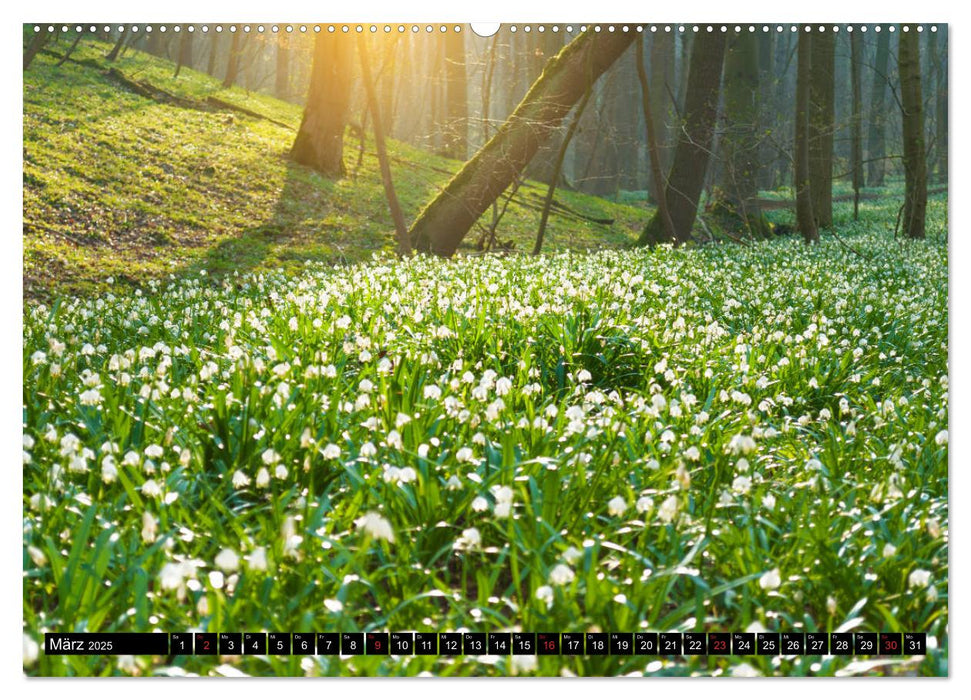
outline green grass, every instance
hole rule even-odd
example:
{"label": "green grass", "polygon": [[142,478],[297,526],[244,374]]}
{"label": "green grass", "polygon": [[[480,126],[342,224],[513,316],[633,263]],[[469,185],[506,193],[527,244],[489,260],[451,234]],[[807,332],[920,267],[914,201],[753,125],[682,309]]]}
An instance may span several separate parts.
{"label": "green grass", "polygon": [[[515,658],[223,657],[136,658],[39,656],[29,674],[221,674],[227,667],[252,675],[693,674],[946,674],[948,609],[947,340],[947,253],[941,238],[906,243],[863,226],[811,249],[792,238],[751,245],[443,261],[381,259],[336,269],[310,263],[301,271],[189,277],[139,292],[57,300],[24,311],[24,615],[26,631],[346,630],[784,630],[925,631],[937,646],[925,657],[897,657],[882,666],[842,657],[723,658],[531,657],[520,667]],[[931,203],[931,231],[943,228],[945,201]],[[377,514],[390,529],[392,542],[360,520]]]}
{"label": "green grass", "polygon": [[[352,173],[342,180],[329,180],[286,159],[302,114],[298,106],[238,88],[224,90],[212,76],[186,69],[175,80],[170,62],[133,50],[112,65],[130,78],[150,82],[174,94],[200,101],[211,95],[291,125],[292,129],[232,112],[209,112],[159,103],[127,91],[100,69],[71,62],[55,68],[56,58],[42,53],[24,75],[24,283],[27,296],[48,299],[60,292],[89,292],[206,270],[214,274],[241,270],[298,269],[302,261],[346,262],[367,259],[373,252],[393,249],[393,226],[386,203],[373,144],[369,139],[361,167],[357,169],[359,141],[349,129],[345,143],[345,161]],[[631,243],[651,211],[562,190],[557,200],[589,217],[615,219],[612,227],[552,216],[546,236],[547,250],[583,250]],[[391,139],[389,149],[395,186],[409,222],[461,165]],[[519,250],[531,249],[540,212],[512,203],[498,229],[499,240],[512,241]],[[109,45],[85,41],[78,48],[73,58],[103,62]],[[545,187],[528,181],[519,194],[539,203]],[[479,235],[474,230],[465,243],[471,247]],[[481,224],[491,224],[491,212],[485,213]]]}

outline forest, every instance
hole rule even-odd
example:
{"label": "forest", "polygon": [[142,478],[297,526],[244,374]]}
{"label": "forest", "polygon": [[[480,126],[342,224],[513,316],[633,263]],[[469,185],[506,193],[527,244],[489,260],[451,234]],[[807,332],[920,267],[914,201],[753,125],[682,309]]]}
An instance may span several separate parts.
{"label": "forest", "polygon": [[[947,675],[948,595],[948,32],[942,25],[505,25],[488,37],[464,25],[81,25],[23,26],[23,278],[24,670],[30,675]],[[920,657],[351,657],[57,657],[43,654],[41,631],[388,631],[922,631],[929,651]]]}

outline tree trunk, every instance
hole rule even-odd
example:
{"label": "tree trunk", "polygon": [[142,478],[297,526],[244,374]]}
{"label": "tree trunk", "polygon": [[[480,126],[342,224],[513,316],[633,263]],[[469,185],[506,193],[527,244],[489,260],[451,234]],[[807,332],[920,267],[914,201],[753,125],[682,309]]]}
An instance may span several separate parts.
{"label": "tree trunk", "polygon": [[[675,106],[670,98],[675,89],[675,36],[673,32],[658,32],[651,35],[650,64],[649,82],[654,88],[650,90],[651,100],[650,110],[654,121],[654,126],[657,139],[657,152],[661,173],[667,172],[671,165],[672,157],[672,146],[677,140],[677,129],[678,121]],[[659,182],[654,179],[653,168],[648,170],[648,190],[654,203],[659,202],[663,186],[663,179]],[[687,73],[687,60],[681,73]]]}
{"label": "tree trunk", "polygon": [[888,84],[888,79],[890,44],[890,33],[885,30],[878,35],[872,88],[870,102],[871,109],[868,134],[867,157],[869,165],[867,181],[870,187],[878,187],[884,184],[886,168],[885,155],[885,100]]}
{"label": "tree trunk", "polygon": [[901,25],[899,33],[898,64],[901,98],[903,134],[903,158],[905,174],[905,199],[902,224],[904,233],[908,238],[921,239],[925,238],[925,226],[927,195],[927,178],[925,152],[918,33],[915,25],[909,25],[909,31],[904,31],[905,25]]}
{"label": "tree trunk", "polygon": [[207,63],[206,73],[211,76],[215,77],[215,69],[218,52],[219,40],[220,34],[212,31],[211,35],[210,48]]}
{"label": "tree trunk", "polygon": [[35,57],[49,41],[51,37],[50,33],[46,32],[42,27],[42,31],[35,33],[26,50],[23,57],[23,71],[27,70]]}
{"label": "tree trunk", "polygon": [[862,36],[859,31],[855,31],[850,34],[851,57],[851,83],[852,87],[851,154],[852,182],[854,193],[854,220],[859,220],[859,205],[860,191],[863,185],[862,117],[862,87],[861,83],[862,61]]}
{"label": "tree trunk", "polygon": [[291,158],[299,163],[315,169],[328,177],[343,177],[346,173],[343,161],[343,138],[351,91],[349,39],[341,34],[322,33],[316,36],[310,87],[301,125],[290,153]]}
{"label": "tree trunk", "polygon": [[630,45],[637,32],[595,32],[589,29],[578,36],[551,61],[498,133],[476,153],[419,215],[410,232],[417,249],[443,256],[452,255],[469,230],[490,205],[520,174],[535,154],[540,145],[546,141],[578,100]]}
{"label": "tree trunk", "polygon": [[[666,181],[664,195],[674,229],[675,245],[689,241],[696,217],[698,205],[708,166],[717,115],[721,78],[727,37],[720,32],[703,32],[694,37],[681,127],[672,167]],[[650,245],[669,241],[659,214],[655,213],[639,238],[638,245]]]}
{"label": "tree trunk", "polygon": [[657,199],[658,209],[666,240],[676,240],[676,231],[668,209],[666,197],[660,195],[664,190],[663,173],[652,107],[651,92],[649,88],[649,82],[644,64],[644,57],[643,42],[636,42],[636,64],[637,74],[641,89],[643,117],[645,124],[650,169],[652,182],[658,183],[659,195]]}
{"label": "tree trunk", "polygon": [[107,62],[112,62],[117,59],[127,36],[125,32],[121,31],[112,49],[106,57]]}
{"label": "tree trunk", "polygon": [[283,100],[289,99],[290,95],[290,76],[289,69],[290,59],[289,38],[286,33],[281,32],[278,37],[276,44],[276,58],[275,89],[276,97]]}
{"label": "tree trunk", "polygon": [[192,59],[192,34],[186,30],[184,28],[180,40],[178,59],[174,74],[174,77],[178,77],[183,65],[187,65],[191,67]]}
{"label": "tree trunk", "polygon": [[373,125],[376,148],[382,180],[390,210],[395,227],[398,244],[398,251],[400,255],[410,255],[412,251],[408,230],[395,191],[387,155],[380,111],[372,78],[367,49],[365,35],[361,34],[358,38],[358,49],[362,70],[362,75],[369,108]]}
{"label": "tree trunk", "polygon": [[240,30],[233,33],[227,63],[227,67],[225,77],[222,84],[222,88],[231,88],[237,80],[239,69]]}
{"label": "tree trunk", "polygon": [[760,36],[758,40],[759,66],[759,113],[757,113],[759,146],[759,159],[757,183],[759,189],[770,190],[775,188],[775,172],[774,163],[776,155],[773,141],[776,137],[776,133],[779,115],[773,105],[773,100],[777,78],[775,69],[776,33],[770,32]]}
{"label": "tree trunk", "polygon": [[810,117],[809,134],[809,173],[813,203],[813,212],[818,228],[832,227],[832,183],[835,97],[834,93],[835,83],[834,79],[835,45],[836,36],[830,25],[826,25],[826,31],[822,32],[814,30],[811,45]]}
{"label": "tree trunk", "polygon": [[800,25],[798,35],[798,47],[796,93],[794,161],[794,185],[796,196],[796,210],[798,226],[806,245],[819,241],[818,230],[813,212],[812,183],[810,178],[809,151],[810,85],[812,78],[812,44],[815,39],[810,32],[806,32]]}
{"label": "tree trunk", "polygon": [[56,65],[58,67],[62,66],[70,57],[78,45],[83,36],[83,32],[78,32],[76,37],[68,49],[58,61]]}
{"label": "tree trunk", "polygon": [[[548,185],[553,183],[554,171],[557,171],[560,182],[554,183],[559,187],[565,179],[562,164],[557,168],[557,161],[566,132],[561,128],[544,144],[540,148],[536,155],[530,163],[526,172],[527,177]],[[538,78],[544,66],[563,46],[563,33],[555,33],[548,31],[533,38],[540,38],[533,55],[535,68],[533,78]]]}
{"label": "tree trunk", "polygon": [[756,34],[743,31],[729,40],[725,59],[724,78],[724,127],[721,137],[721,151],[724,156],[722,187],[731,219],[737,219],[755,238],[766,238],[772,233],[769,225],[762,215],[758,200],[759,140],[758,127],[760,107],[759,90],[759,40]]}
{"label": "tree trunk", "polygon": [[443,142],[443,156],[465,160],[468,150],[468,125],[467,82],[464,37],[464,33],[450,31],[445,36],[446,119]]}
{"label": "tree trunk", "polygon": [[942,49],[937,49],[936,43],[930,59],[934,62],[936,94],[935,119],[935,146],[936,180],[941,183],[948,184],[948,38],[947,33],[948,25],[941,24],[936,33],[931,33],[932,38],[942,34],[939,40]]}

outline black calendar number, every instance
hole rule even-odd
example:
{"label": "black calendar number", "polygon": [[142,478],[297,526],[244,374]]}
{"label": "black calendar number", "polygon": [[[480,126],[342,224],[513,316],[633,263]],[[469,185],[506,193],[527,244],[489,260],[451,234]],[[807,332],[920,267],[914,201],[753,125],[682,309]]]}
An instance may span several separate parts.
{"label": "black calendar number", "polygon": [[661,655],[670,656],[682,656],[682,633],[659,633],[659,646]]}
{"label": "black calendar number", "polygon": [[345,656],[350,655],[361,655],[365,653],[364,637],[364,633],[341,633],[340,642],[340,654]]}
{"label": "black calendar number", "polygon": [[439,654],[445,656],[456,656],[462,654],[462,633],[441,633],[439,636]]}
{"label": "black calendar number", "polygon": [[732,654],[738,656],[751,655],[755,653],[755,633],[732,633]]}
{"label": "black calendar number", "polygon": [[513,633],[512,638],[512,651],[513,655],[533,655],[537,653],[537,637],[536,633]]}
{"label": "black calendar number", "polygon": [[366,648],[367,655],[389,655],[389,633],[383,633],[367,632],[365,636]]}
{"label": "black calendar number", "polygon": [[558,655],[560,652],[560,634],[556,633],[538,633],[536,647],[538,655]]}
{"label": "black calendar number", "polygon": [[780,635],[777,633],[759,633],[756,635],[757,647],[757,651],[758,655],[771,656],[777,656],[780,652]]}
{"label": "black calendar number", "polygon": [[610,633],[609,642],[610,654],[620,656],[633,654],[633,633]]}
{"label": "black calendar number", "polygon": [[511,634],[507,633],[489,633],[487,636],[487,647],[489,655],[502,656],[511,654]]}
{"label": "black calendar number", "polygon": [[390,653],[394,655],[412,655],[414,648],[414,633],[400,633],[396,632],[390,634]]}
{"label": "black calendar number", "polygon": [[470,633],[463,634],[463,654],[468,655],[474,654],[479,655],[487,654],[487,641],[485,633]]}
{"label": "black calendar number", "polygon": [[268,653],[271,655],[291,655],[291,637],[289,633],[277,632],[270,632],[268,635]]}
{"label": "black calendar number", "polygon": [[266,633],[243,633],[243,653],[253,655],[262,655],[266,654],[266,648],[267,638]]}
{"label": "black calendar number", "polygon": [[708,655],[729,655],[731,652],[731,635],[728,633],[717,633],[713,632],[708,634]]}
{"label": "black calendar number", "polygon": [[196,633],[194,642],[195,652],[196,655],[217,655],[217,633]]}
{"label": "black calendar number", "polygon": [[683,636],[683,646],[684,654],[696,656],[707,654],[707,650],[706,637],[705,633],[697,632],[686,632]]}
{"label": "black calendar number", "polygon": [[188,633],[172,633],[170,636],[170,654],[175,655],[191,655],[193,651],[192,643],[193,635]]}
{"label": "black calendar number", "polygon": [[317,654],[326,656],[333,655],[338,655],[340,652],[340,635],[337,633],[319,633],[316,635],[317,643]]}
{"label": "black calendar number", "polygon": [[909,632],[903,634],[903,653],[913,655],[926,655],[926,633],[913,633]]}
{"label": "black calendar number", "polygon": [[242,651],[242,633],[219,633],[218,642],[218,652],[222,655],[239,655]]}
{"label": "black calendar number", "polygon": [[830,654],[837,656],[852,656],[854,651],[853,646],[853,633],[832,633],[830,636]]}
{"label": "black calendar number", "polygon": [[856,633],[854,636],[855,647],[854,645],[854,652],[856,656],[865,655],[877,655],[877,633]]}
{"label": "black calendar number", "polygon": [[805,654],[805,638],[804,633],[785,632],[781,634],[781,644],[782,654],[787,655],[801,655]]}
{"label": "black calendar number", "polygon": [[438,655],[438,649],[439,635],[435,633],[420,632],[415,634],[415,653],[418,655]]}
{"label": "black calendar number", "polygon": [[567,655],[584,655],[584,635],[581,633],[563,633],[561,636],[561,646],[562,654]]}
{"label": "black calendar number", "polygon": [[634,634],[634,647],[636,655],[640,655],[653,656],[658,655],[658,633],[639,632]]}
{"label": "black calendar number", "polygon": [[294,633],[292,636],[292,646],[294,654],[311,655],[315,655],[315,643],[316,639],[314,634],[310,633]]}
{"label": "black calendar number", "polygon": [[602,655],[606,656],[609,652],[609,635],[605,633],[586,633],[586,654],[591,655],[598,656]]}
{"label": "black calendar number", "polygon": [[814,632],[806,633],[806,653],[810,655],[829,655],[829,635],[825,633]]}

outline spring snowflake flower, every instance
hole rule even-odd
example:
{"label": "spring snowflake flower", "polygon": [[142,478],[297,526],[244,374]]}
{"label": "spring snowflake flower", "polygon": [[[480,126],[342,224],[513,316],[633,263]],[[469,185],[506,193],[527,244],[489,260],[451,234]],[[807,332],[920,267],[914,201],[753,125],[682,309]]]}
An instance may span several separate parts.
{"label": "spring snowflake flower", "polygon": [[152,444],[145,448],[145,454],[148,458],[155,459],[163,457],[164,451],[162,447],[156,444]]}
{"label": "spring snowflake flower", "polygon": [[932,538],[937,539],[941,534],[941,526],[939,520],[935,518],[932,518],[927,520],[926,526],[927,532]]}
{"label": "spring snowflake flower", "polygon": [[658,510],[658,516],[661,521],[665,523],[671,523],[677,515],[679,508],[679,502],[676,496],[672,495],[663,501]]}
{"label": "spring snowflake flower", "polygon": [[369,536],[379,540],[383,539],[389,542],[395,542],[395,537],[390,522],[378,513],[374,512],[369,512],[355,521],[355,525],[359,530],[363,530]]}
{"label": "spring snowflake flower", "polygon": [[623,514],[628,507],[625,498],[618,496],[608,501],[608,513],[612,516],[619,516]]}
{"label": "spring snowflake flower", "polygon": [[153,479],[149,479],[142,485],[141,490],[145,496],[153,498],[158,497],[162,494],[162,490],[158,483]]}
{"label": "spring snowflake flower", "polygon": [[241,471],[236,470],[232,477],[232,484],[234,488],[239,489],[244,488],[251,483],[250,477]]}
{"label": "spring snowflake flower", "polygon": [[245,557],[248,569],[255,571],[265,571],[268,565],[266,549],[263,547],[258,547]]}
{"label": "spring snowflake flower", "polygon": [[549,575],[549,580],[552,585],[562,586],[568,584],[575,579],[575,573],[570,567],[565,564],[557,564],[551,571]]}
{"label": "spring snowflake flower", "polygon": [[534,595],[539,600],[545,603],[548,610],[552,607],[554,599],[554,589],[548,585],[543,585],[536,590]]}
{"label": "spring snowflake flower", "polygon": [[481,534],[477,528],[472,527],[464,530],[459,538],[458,537],[453,546],[454,549],[460,551],[472,549],[478,547],[481,543]]}
{"label": "spring snowflake flower", "polygon": [[142,525],[141,536],[143,541],[150,544],[155,542],[157,533],[158,523],[157,519],[149,512],[145,511],[142,517]]}
{"label": "spring snowflake flower", "polygon": [[571,564],[575,564],[583,555],[583,551],[572,546],[570,546],[563,552],[562,557],[565,561]]}
{"label": "spring snowflake flower", "polygon": [[496,382],[495,389],[497,396],[503,396],[508,394],[512,387],[512,381],[505,377],[500,377]]}
{"label": "spring snowflake flower", "polygon": [[456,491],[462,489],[462,483],[460,477],[453,475],[446,481],[445,488],[450,491]]}
{"label": "spring snowflake flower", "polygon": [[239,558],[235,551],[227,548],[220,551],[217,555],[214,560],[215,565],[220,569],[226,572],[236,571],[239,566]]}
{"label": "spring snowflake flower", "polygon": [[331,612],[335,613],[339,613],[343,611],[344,607],[342,602],[338,600],[334,599],[325,599],[323,602],[325,607]]}
{"label": "spring snowflake flower", "polygon": [[288,472],[287,467],[282,464],[278,464],[274,470],[274,474],[276,478],[282,480],[287,478]]}
{"label": "spring snowflake flower", "polygon": [[882,551],[882,557],[888,558],[892,557],[896,554],[897,548],[891,543],[886,543]]}
{"label": "spring snowflake flower", "polygon": [[770,493],[763,497],[762,502],[763,507],[770,511],[774,510],[776,504],[776,500],[775,496]]}
{"label": "spring snowflake flower", "polygon": [[441,397],[442,393],[441,389],[435,385],[429,385],[425,387],[424,386],[423,395],[425,399],[430,399],[436,401]]}
{"label": "spring snowflake flower", "polygon": [[644,514],[649,512],[653,506],[653,501],[650,497],[646,496],[641,496],[637,501],[635,505],[637,512]]}
{"label": "spring snowflake flower", "polygon": [[742,494],[747,494],[751,488],[752,481],[751,478],[745,475],[739,475],[733,480],[732,489],[735,493]]}
{"label": "spring snowflake flower", "polygon": [[908,578],[908,583],[910,588],[927,588],[931,578],[931,572],[923,569],[916,569],[911,572]]}
{"label": "spring snowflake flower", "polygon": [[261,456],[263,463],[268,466],[271,466],[275,464],[280,461],[281,457],[276,451],[271,448],[264,450]]}
{"label": "spring snowflake flower", "polygon": [[757,446],[755,440],[750,436],[742,434],[736,434],[731,440],[728,447],[729,451],[733,454],[748,454],[754,452]]}
{"label": "spring snowflake flower", "polygon": [[762,589],[769,590],[777,589],[781,584],[781,576],[779,568],[775,568],[762,575],[759,580],[759,584]]}
{"label": "spring snowflake flower", "polygon": [[488,509],[489,505],[487,500],[481,496],[477,496],[471,503],[471,507],[473,511],[478,512],[482,512]]}
{"label": "spring snowflake flower", "polygon": [[331,459],[329,460],[337,459],[341,456],[341,452],[340,448],[336,445],[331,443],[326,446],[322,451],[322,456],[326,459]]}
{"label": "spring snowflake flower", "polygon": [[100,392],[96,387],[82,392],[79,396],[79,400],[82,405],[95,406],[100,405],[102,401],[102,397]]}
{"label": "spring snowflake flower", "polygon": [[43,551],[33,545],[27,547],[28,554],[31,559],[38,568],[42,568],[46,566],[47,562],[47,558]]}
{"label": "spring snowflake flower", "polygon": [[467,447],[461,447],[456,453],[456,460],[459,462],[472,462],[475,460],[473,451]]}
{"label": "spring snowflake flower", "polygon": [[35,664],[39,656],[39,643],[25,633],[23,635],[22,649],[23,651],[23,664],[25,667],[29,667]]}
{"label": "spring snowflake flower", "polygon": [[268,470],[264,467],[259,469],[256,478],[256,486],[259,488],[265,488],[269,485],[270,479],[270,474]]}
{"label": "spring snowflake flower", "polygon": [[684,453],[685,458],[691,461],[696,462],[700,460],[701,454],[699,448],[695,446],[690,446]]}
{"label": "spring snowflake flower", "polygon": [[164,565],[160,571],[158,576],[160,585],[163,590],[174,590],[178,588],[182,585],[184,576],[184,566],[180,563],[169,562]]}
{"label": "spring snowflake flower", "polygon": [[945,429],[937,433],[934,439],[936,444],[939,446],[943,446],[948,444],[948,431]]}

